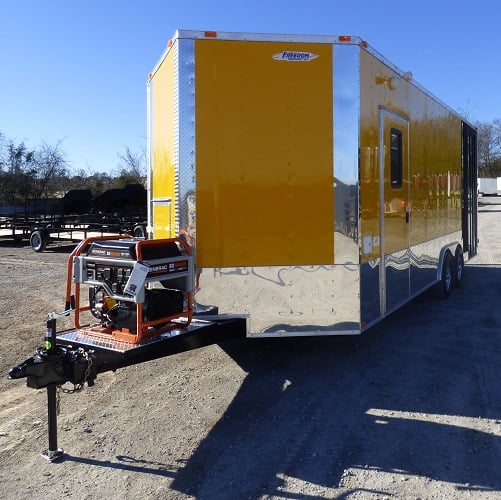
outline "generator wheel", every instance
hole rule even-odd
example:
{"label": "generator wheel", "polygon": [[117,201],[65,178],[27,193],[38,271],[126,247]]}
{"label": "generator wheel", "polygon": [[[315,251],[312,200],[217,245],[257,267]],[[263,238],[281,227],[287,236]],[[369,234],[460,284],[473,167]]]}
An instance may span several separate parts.
{"label": "generator wheel", "polygon": [[453,287],[454,277],[454,262],[451,254],[448,250],[444,256],[444,260],[442,266],[442,272],[440,281],[437,284],[435,289],[437,298],[441,299],[445,299],[449,297],[451,293]]}
{"label": "generator wheel", "polygon": [[136,238],[142,238],[146,239],[146,229],[144,225],[138,224],[133,229],[133,237]]}
{"label": "generator wheel", "polygon": [[462,249],[460,246],[458,246],[455,253],[454,264],[453,283],[455,288],[460,288],[462,284],[464,268],[464,257]]}
{"label": "generator wheel", "polygon": [[33,231],[30,236],[30,244],[32,248],[35,252],[43,252],[46,248],[47,244],[49,240],[49,234],[46,229],[42,228],[43,229],[38,229]]}

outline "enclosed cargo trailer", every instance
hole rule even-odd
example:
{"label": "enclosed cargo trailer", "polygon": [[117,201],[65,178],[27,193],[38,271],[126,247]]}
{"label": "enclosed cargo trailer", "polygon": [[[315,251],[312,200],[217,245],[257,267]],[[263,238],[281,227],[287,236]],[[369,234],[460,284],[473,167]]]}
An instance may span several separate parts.
{"label": "enclosed cargo trailer", "polygon": [[477,251],[477,177],[475,128],[360,38],[347,36],[303,36],[191,31],[177,31],[148,80],[148,237],[153,238],[185,237],[196,259],[196,307],[217,305],[219,312],[248,317],[249,336],[359,334],[434,284],[444,296],[462,279],[464,260],[472,257]]}
{"label": "enclosed cargo trailer", "polygon": [[[100,373],[240,337],[359,334],[426,289],[436,285],[443,297],[462,282],[464,259],[477,253],[477,192],[476,129],[361,40],[353,37],[267,35],[178,31],[148,80],[148,239],[106,236],[84,239],[69,257],[65,311],[49,313],[44,347],[8,372],[11,379],[27,378],[29,388],[47,388],[49,445],[42,455],[53,462],[65,454],[57,445],[58,386],[71,381],[76,392]],[[75,313],[75,328],[57,333],[56,319]],[[87,325],[84,316],[94,317]]]}

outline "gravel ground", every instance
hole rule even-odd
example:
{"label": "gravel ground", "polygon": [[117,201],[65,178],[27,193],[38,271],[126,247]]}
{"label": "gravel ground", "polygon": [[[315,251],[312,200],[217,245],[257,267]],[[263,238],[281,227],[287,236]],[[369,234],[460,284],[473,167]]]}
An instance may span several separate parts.
{"label": "gravel ground", "polygon": [[501,297],[501,200],[482,197],[479,216],[480,254],[466,264],[464,285],[445,301],[432,300],[428,295],[421,296],[361,336],[352,338],[284,339],[233,341],[99,375],[95,386],[76,394],[61,394],[58,443],[67,452],[62,462],[48,463],[38,452],[47,447],[46,391],[27,388],[24,380],[7,380],[8,369],[31,356],[43,340],[47,312],[63,309],[68,247],[37,254],[28,246],[0,241],[0,332],[2,343],[0,357],[0,449],[0,495],[5,499],[116,498],[169,499],[317,499],[321,498],[362,499],[501,498],[501,320],[497,312]]}

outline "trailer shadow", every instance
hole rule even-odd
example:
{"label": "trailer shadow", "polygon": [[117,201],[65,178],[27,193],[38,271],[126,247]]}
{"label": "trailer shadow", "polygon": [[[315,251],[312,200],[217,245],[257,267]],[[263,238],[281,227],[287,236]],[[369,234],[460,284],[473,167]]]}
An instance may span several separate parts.
{"label": "trailer shadow", "polygon": [[483,197],[478,199],[478,212],[481,213],[485,213],[489,212],[496,213],[500,212],[501,210],[498,209],[490,210],[489,207],[494,206],[501,206],[501,197],[494,196],[496,197],[491,197],[487,199]]}
{"label": "trailer shadow", "polygon": [[[501,400],[500,389],[501,321],[496,311],[501,292],[501,268],[491,266],[465,266],[466,283],[446,301],[437,301],[423,295],[407,305],[360,337],[350,338],[333,337],[234,341],[221,346],[248,374],[233,401],[184,466],[175,473],[171,488],[198,498],[257,498],[263,495],[276,495],[282,498],[320,498],[324,489],[342,487],[346,477],[359,478],[362,472],[389,473],[407,479],[412,476],[449,483],[457,491],[501,491],[498,459],[501,453]],[[310,496],[291,491],[289,485],[307,483],[321,493]]]}

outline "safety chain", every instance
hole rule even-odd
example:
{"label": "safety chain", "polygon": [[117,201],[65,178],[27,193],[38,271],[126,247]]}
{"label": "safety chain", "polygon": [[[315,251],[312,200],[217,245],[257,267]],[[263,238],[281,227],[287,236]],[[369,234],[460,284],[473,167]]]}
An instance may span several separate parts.
{"label": "safety chain", "polygon": [[87,382],[91,372],[92,363],[92,359],[84,349],[78,347],[78,353],[82,355],[82,357],[86,359],[87,365],[82,383],[78,384],[73,384],[73,389],[67,389],[60,385],[58,387],[63,393],[68,394],[73,394],[81,391],[84,387],[85,382]]}

